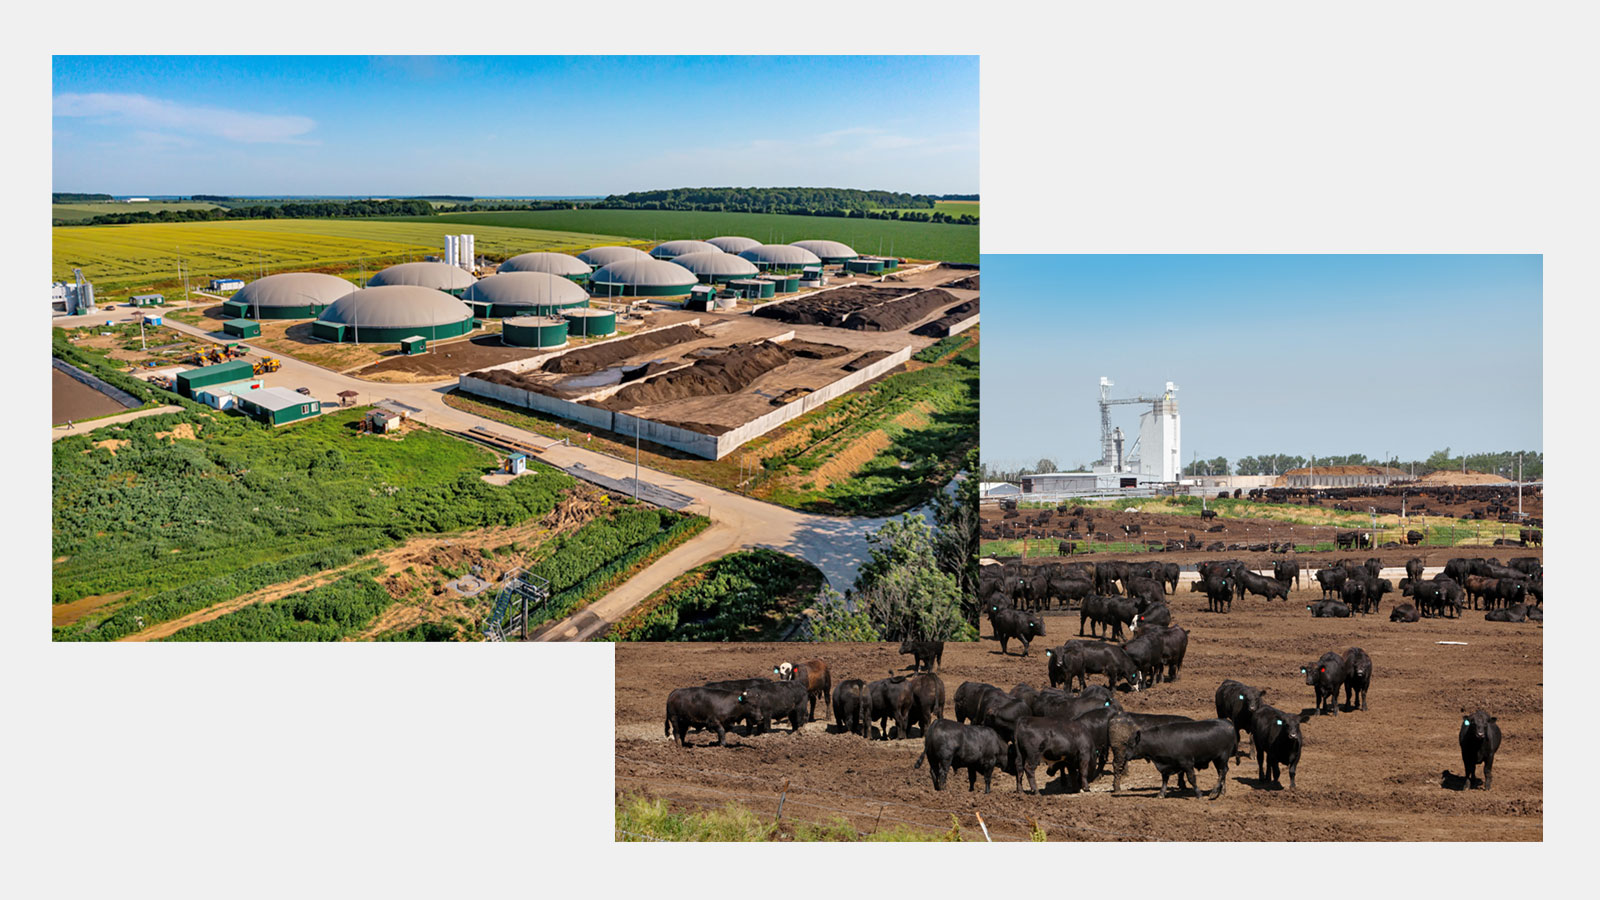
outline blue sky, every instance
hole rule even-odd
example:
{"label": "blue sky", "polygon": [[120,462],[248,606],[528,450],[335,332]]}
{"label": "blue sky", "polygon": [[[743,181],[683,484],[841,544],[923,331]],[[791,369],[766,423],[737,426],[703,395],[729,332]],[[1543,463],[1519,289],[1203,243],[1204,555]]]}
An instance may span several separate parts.
{"label": "blue sky", "polygon": [[[1171,380],[1179,387],[1183,458],[1238,457],[1262,453],[1395,455],[1416,459],[1449,445],[1453,452],[1542,448],[1542,259],[1536,255],[983,255],[982,453],[986,463],[1007,467],[1051,458],[1063,469],[1098,458],[1098,378],[1113,379],[1112,397],[1152,395]],[[1139,406],[1129,405],[1112,414],[1125,433],[1136,434]]]}
{"label": "blue sky", "polygon": [[684,186],[826,186],[931,193],[969,193],[978,191],[978,63],[976,57],[727,56],[709,57],[57,57],[53,65],[53,190],[125,194],[366,194],[589,195]]}

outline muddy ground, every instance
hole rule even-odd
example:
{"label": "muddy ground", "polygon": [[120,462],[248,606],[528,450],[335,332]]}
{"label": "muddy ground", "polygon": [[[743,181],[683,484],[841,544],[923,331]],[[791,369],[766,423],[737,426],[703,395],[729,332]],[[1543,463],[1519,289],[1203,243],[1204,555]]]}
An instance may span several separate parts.
{"label": "muddy ground", "polygon": [[56,369],[52,369],[52,424],[61,424],[69,420],[79,421],[128,411],[122,403]]}
{"label": "muddy ground", "polygon": [[[1421,557],[1427,566],[1442,565],[1449,558],[1459,556],[1496,556],[1503,562],[1512,556],[1541,556],[1541,547],[1492,546],[1496,538],[1518,539],[1520,528],[1493,521],[1467,522],[1450,519],[1413,517],[1405,526],[1379,525],[1380,544],[1401,536],[1407,529],[1427,533],[1431,527],[1445,525],[1459,532],[1478,529],[1483,543],[1443,547],[1425,545],[1283,554],[1226,548],[1290,542],[1299,547],[1334,542],[1336,533],[1351,530],[1370,531],[1370,527],[1296,524],[1272,519],[1223,517],[1207,522],[1194,515],[1093,510],[1087,514],[1097,531],[1124,547],[1113,552],[1094,549],[1106,542],[1091,540],[1080,530],[1071,559],[1092,561],[1122,558],[1148,559],[1191,567],[1200,561],[1225,557],[1243,559],[1254,569],[1270,569],[1272,560],[1291,557],[1300,560],[1302,567],[1328,564],[1344,558],[1379,558],[1385,566],[1399,566],[1412,557]],[[1010,520],[998,505],[982,504],[980,530],[983,541],[1029,539],[1029,560],[1045,553],[1058,553],[1060,544],[1071,531],[1073,517],[1054,513],[1043,520],[1043,510],[1022,509]],[[1191,538],[1209,546],[1220,541],[1224,550],[1135,552],[1124,546],[1130,542],[1178,540],[1188,542]],[[1123,525],[1139,526],[1139,534],[1125,534]],[[1206,530],[1220,526],[1220,532]]]}
{"label": "muddy ground", "polygon": [[[1385,614],[1351,620],[1311,619],[1303,606],[1315,594],[1301,590],[1286,604],[1248,598],[1228,614],[1207,614],[1199,594],[1173,597],[1177,622],[1192,632],[1181,680],[1120,697],[1128,710],[1213,717],[1215,687],[1227,677],[1266,688],[1268,700],[1281,709],[1309,716],[1313,698],[1298,669],[1326,651],[1361,645],[1375,661],[1368,711],[1310,718],[1302,727],[1304,750],[1294,791],[1258,783],[1254,757],[1230,766],[1224,796],[1216,801],[1172,794],[1158,801],[1159,776],[1148,762],[1133,762],[1120,794],[1111,794],[1109,771],[1081,795],[1065,794],[1059,781],[1041,782],[1042,797],[1016,793],[1013,778],[998,773],[992,794],[966,792],[963,772],[942,792],[934,792],[927,770],[912,768],[923,742],[915,728],[909,740],[872,741],[836,732],[819,703],[818,720],[791,736],[786,725],[767,735],[730,737],[731,747],[713,747],[714,734],[695,733],[687,750],[663,736],[663,704],[671,688],[718,679],[762,676],[784,659],[806,653],[829,661],[835,683],[849,677],[876,679],[910,664],[891,644],[790,645],[620,644],[616,647],[616,792],[662,796],[685,808],[718,807],[734,799],[766,816],[775,814],[779,785],[789,781],[784,816],[824,821],[843,815],[863,833],[880,820],[948,832],[955,813],[967,839],[981,839],[973,813],[981,813],[997,839],[1025,839],[1032,816],[1053,840],[1542,840],[1542,625],[1489,623],[1470,611],[1464,619],[1392,625]],[[950,698],[962,681],[1046,684],[1044,649],[1076,637],[1077,614],[1045,614],[1047,637],[1035,641],[1028,657],[1002,655],[993,639],[946,645],[940,674]],[[1441,775],[1463,771],[1456,736],[1461,711],[1481,707],[1497,716],[1504,733],[1492,790],[1459,791]],[[1205,791],[1216,785],[1216,771],[1204,770],[1199,779]]]}

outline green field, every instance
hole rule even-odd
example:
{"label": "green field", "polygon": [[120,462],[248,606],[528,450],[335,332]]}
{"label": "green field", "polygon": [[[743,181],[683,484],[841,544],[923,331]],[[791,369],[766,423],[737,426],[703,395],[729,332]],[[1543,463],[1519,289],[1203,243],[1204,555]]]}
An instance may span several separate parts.
{"label": "green field", "polygon": [[218,208],[217,204],[203,202],[152,201],[139,203],[105,202],[59,203],[52,205],[52,221],[85,221],[102,215],[145,212],[158,213],[164,210],[179,211],[213,209]]}
{"label": "green field", "polygon": [[931,210],[920,208],[913,209],[909,208],[891,208],[904,212],[942,212],[950,216],[970,215],[976,217],[980,217],[980,201],[945,201],[935,201],[935,208]]}
{"label": "green field", "polygon": [[[101,293],[176,281],[180,250],[192,285],[220,276],[254,277],[263,265],[269,272],[323,268],[350,269],[365,260],[371,272],[386,264],[443,252],[443,235],[461,231],[461,221],[447,217],[402,221],[363,219],[280,219],[62,227],[53,229],[53,277],[70,281],[73,267],[80,267]],[[474,227],[478,251],[489,256],[508,256],[538,250],[577,251],[601,244],[623,242],[627,239],[609,233],[577,233],[521,227]]]}
{"label": "green field", "polygon": [[[701,239],[723,235],[741,235],[772,244],[811,239],[839,240],[866,254],[892,254],[908,258],[970,263],[979,262],[979,236],[977,226],[836,217],[694,211],[580,209],[570,210],[445,213],[435,218],[445,226],[440,234],[473,226],[481,250],[485,248],[482,228],[499,226],[555,231],[622,235],[635,240]],[[434,221],[432,217],[399,219],[391,221],[422,222]]]}

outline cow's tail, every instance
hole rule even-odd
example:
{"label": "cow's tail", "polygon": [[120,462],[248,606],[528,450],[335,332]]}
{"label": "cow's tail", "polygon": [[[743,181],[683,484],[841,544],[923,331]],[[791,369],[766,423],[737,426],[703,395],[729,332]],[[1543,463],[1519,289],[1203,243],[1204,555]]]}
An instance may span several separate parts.
{"label": "cow's tail", "polygon": [[920,769],[927,755],[926,748],[919,755],[914,764],[913,769]]}
{"label": "cow's tail", "polygon": [[825,669],[823,677],[823,697],[829,711],[831,712],[831,696],[832,690],[831,669]]}
{"label": "cow's tail", "polygon": [[666,713],[664,721],[664,734],[669,737],[672,736],[671,720],[670,713]]}

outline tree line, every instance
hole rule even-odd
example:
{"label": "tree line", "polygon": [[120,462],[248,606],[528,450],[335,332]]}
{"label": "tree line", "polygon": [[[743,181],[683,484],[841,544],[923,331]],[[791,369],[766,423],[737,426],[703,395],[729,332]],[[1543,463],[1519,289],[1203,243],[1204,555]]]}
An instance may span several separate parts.
{"label": "tree line", "polygon": [[[1386,466],[1406,471],[1419,477],[1437,471],[1474,471],[1516,478],[1520,453],[1523,480],[1542,480],[1542,452],[1507,450],[1452,455],[1449,446],[1422,459],[1404,460],[1397,457],[1379,459],[1359,453],[1310,457],[1290,454],[1270,453],[1242,457],[1232,461],[1222,456],[1210,459],[1195,459],[1184,467],[1182,474],[1187,477],[1206,475],[1281,475],[1291,470],[1311,467],[1366,466]],[[1053,459],[1043,458],[1034,465],[1008,469],[991,467],[987,463],[980,465],[981,481],[1018,483],[1025,476],[1053,473],[1059,471]],[[1088,466],[1080,464],[1078,470],[1086,470]]]}
{"label": "tree line", "polygon": [[356,218],[402,216],[433,216],[436,211],[430,202],[419,199],[399,200],[294,201],[277,204],[263,204],[226,208],[120,212],[101,215],[85,220],[73,221],[55,220],[54,225],[100,225],[233,220],[240,219]]}

